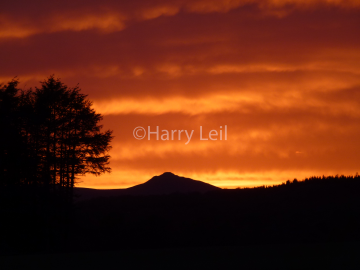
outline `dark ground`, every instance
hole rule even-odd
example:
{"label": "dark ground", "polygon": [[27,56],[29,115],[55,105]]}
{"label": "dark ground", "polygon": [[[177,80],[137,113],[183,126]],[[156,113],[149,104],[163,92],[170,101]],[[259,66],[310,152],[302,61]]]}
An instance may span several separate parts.
{"label": "dark ground", "polygon": [[309,244],[293,245],[252,245],[240,247],[220,247],[186,248],[129,250],[117,251],[56,254],[40,254],[0,257],[0,269],[60,269],[87,269],[166,269],[170,270],[199,269],[283,269],[291,270],[318,269],[359,269],[360,263],[360,242],[344,243]]}
{"label": "dark ground", "polygon": [[136,269],[227,269],[231,268],[246,269],[357,269],[360,247],[360,176],[350,178],[342,177],[316,178],[301,182],[296,181],[275,187],[231,190],[216,190],[205,193],[195,193],[138,196],[130,195],[107,197],[101,197],[79,202],[70,207],[64,207],[60,198],[47,198],[34,196],[26,189],[12,193],[3,193],[1,197],[0,250],[0,269],[109,269],[113,268]]}

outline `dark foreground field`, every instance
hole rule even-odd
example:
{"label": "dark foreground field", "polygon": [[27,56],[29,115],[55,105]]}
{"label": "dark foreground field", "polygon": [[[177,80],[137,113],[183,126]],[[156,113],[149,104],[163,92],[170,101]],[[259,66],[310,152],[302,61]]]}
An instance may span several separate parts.
{"label": "dark foreground field", "polygon": [[360,242],[340,243],[285,245],[253,245],[238,247],[228,247],[179,248],[165,249],[148,249],[116,251],[55,254],[39,254],[1,257],[0,264],[0,269],[60,269],[84,269],[88,270],[93,269],[165,269],[173,270],[194,269],[293,269],[358,269],[360,262]]}
{"label": "dark foreground field", "polygon": [[360,249],[360,176],[342,177],[312,178],[302,182],[294,181],[279,186],[248,189],[224,190],[214,190],[207,192],[176,193],[159,195],[131,195],[100,197],[82,201],[63,207],[59,200],[53,198],[41,202],[24,190],[15,197],[5,192],[2,197],[0,232],[0,244],[1,264],[8,264],[0,269],[27,269],[31,267],[47,269],[107,269],[111,268],[142,269],[155,265],[167,269],[224,269],[234,266],[246,269],[349,269],[351,265],[359,265],[357,260]]}

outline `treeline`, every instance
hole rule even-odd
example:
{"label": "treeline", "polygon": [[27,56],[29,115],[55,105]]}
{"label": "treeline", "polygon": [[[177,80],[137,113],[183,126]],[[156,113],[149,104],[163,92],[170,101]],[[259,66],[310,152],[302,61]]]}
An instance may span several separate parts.
{"label": "treeline", "polygon": [[247,188],[235,188],[238,189],[259,189],[268,188],[266,189],[273,188],[280,188],[285,186],[289,186],[291,185],[292,187],[300,185],[300,186],[309,185],[320,185],[325,183],[325,181],[327,185],[332,184],[345,184],[345,182],[354,181],[359,181],[360,177],[358,173],[354,174],[356,175],[342,175],[328,176],[322,175],[324,176],[314,176],[300,180],[299,181],[296,177],[292,180],[288,180],[279,185],[267,185],[259,186],[251,188],[245,187]]}
{"label": "treeline", "polygon": [[45,190],[45,192],[62,192],[70,201],[72,197],[72,190],[76,182],[77,176],[89,173],[97,175],[110,171],[108,150],[110,149],[110,142],[112,138],[112,131],[100,132],[102,126],[98,124],[102,119],[101,115],[96,113],[86,95],[80,93],[81,89],[77,86],[73,88],[69,88],[58,79],[51,76],[42,82],[40,88],[29,89],[25,90],[19,89],[19,79],[14,79],[8,83],[0,86],[0,189],[16,189],[22,187],[30,187]]}
{"label": "treeline", "polygon": [[349,176],[343,175],[338,175],[338,174],[334,176],[313,176],[305,179],[301,181],[298,181],[296,178],[292,181],[288,180],[284,183],[281,185],[300,184],[310,184],[310,182],[313,184],[318,183],[322,183],[320,182],[326,181],[326,183],[336,183],[340,184],[339,180],[340,181],[343,181],[341,182],[352,180],[360,180],[360,177],[358,173],[354,174],[356,175],[347,175]]}
{"label": "treeline", "polygon": [[72,236],[76,243],[71,248],[75,250],[109,250],[113,249],[178,247],[281,244],[344,242],[360,241],[360,209],[360,176],[348,176],[311,177],[303,181],[288,181],[292,183],[266,188],[226,189],[211,191],[205,194],[197,193],[150,196],[134,196],[100,197],[78,203],[75,208],[76,214],[75,227],[84,228]]}
{"label": "treeline", "polygon": [[19,88],[19,80],[15,79],[6,84],[0,86],[0,220],[0,254],[16,254],[20,252],[49,252],[57,250],[66,250],[61,247],[67,246],[71,240],[68,236],[72,229],[73,211],[73,189],[79,175],[89,173],[97,175],[110,171],[108,151],[112,137],[112,131],[102,132],[100,123],[102,116],[94,111],[92,104],[77,86],[73,88],[68,87],[58,79],[51,76],[37,87],[24,90]]}

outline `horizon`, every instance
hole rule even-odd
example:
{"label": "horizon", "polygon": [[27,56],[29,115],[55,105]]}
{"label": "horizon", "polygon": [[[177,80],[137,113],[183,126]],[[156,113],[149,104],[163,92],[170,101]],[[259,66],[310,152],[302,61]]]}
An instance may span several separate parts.
{"label": "horizon", "polygon": [[[247,186],[243,186],[239,187],[237,186],[221,187],[212,185],[221,189],[244,189],[251,188],[249,189],[260,187],[266,187],[266,188],[270,187],[274,187],[286,184],[286,181],[290,181],[291,182],[296,179],[296,181],[299,182],[303,182],[307,179],[312,178],[319,178],[326,177],[324,178],[333,177],[344,177],[342,176],[349,177],[357,177],[358,173],[353,174],[355,175],[324,175],[318,176],[312,175],[314,176],[309,176],[303,179],[297,179],[298,178],[291,179],[287,179],[287,180],[278,184],[268,185]],[[125,189],[137,186],[138,185],[146,183],[151,180],[155,177],[160,177],[170,173],[174,176],[179,177],[185,178],[205,183],[207,182],[202,181],[202,180],[189,178],[185,176],[179,175],[177,175],[171,172],[165,172],[159,175],[155,175],[151,178],[139,184],[137,184],[133,186],[122,188],[93,188],[77,186],[75,187],[80,188],[84,188],[100,190],[108,190],[121,189]]]}
{"label": "horizon", "polygon": [[71,4],[39,3],[20,0],[18,5],[3,2],[0,14],[0,44],[0,49],[3,53],[0,69],[0,83],[6,84],[16,76],[20,79],[19,87],[23,89],[39,87],[41,82],[53,74],[69,87],[79,86],[93,104],[95,111],[104,117],[100,123],[104,130],[113,130],[112,148],[109,152],[112,174],[79,176],[77,187],[104,189],[125,188],[140,184],[165,171],[224,188],[249,187],[280,184],[289,179],[299,179],[319,175],[352,175],[359,171],[360,149],[360,35],[356,35],[360,22],[360,2],[356,1],[298,0],[202,1],[150,1],[138,0],[128,3],[109,0],[103,3],[81,0]]}

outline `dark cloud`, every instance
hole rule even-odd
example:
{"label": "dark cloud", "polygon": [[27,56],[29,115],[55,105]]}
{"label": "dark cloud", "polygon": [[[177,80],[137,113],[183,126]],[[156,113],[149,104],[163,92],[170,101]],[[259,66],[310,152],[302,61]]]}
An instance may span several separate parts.
{"label": "dark cloud", "polygon": [[[360,10],[357,1],[305,1],[200,1],[75,1],[63,3],[44,1],[15,1],[2,3],[0,14],[0,81],[5,82],[16,76],[20,76],[22,88],[34,86],[51,74],[60,77],[70,88],[78,84],[94,103],[95,108],[105,115],[103,123],[106,128],[114,129],[115,134],[112,166],[115,174],[103,177],[105,186],[144,180],[137,177],[170,170],[182,174],[212,176],[219,179],[243,179],[253,180],[266,178],[263,174],[269,173],[271,179],[277,179],[276,174],[300,172],[341,173],[356,172],[360,148],[359,139],[360,36],[356,34],[360,24]],[[198,129],[200,125],[212,130],[226,124],[229,128],[229,142],[205,142],[193,141],[185,147],[183,142],[136,141],[131,135],[135,126],[160,126],[166,129]],[[95,182],[89,178],[83,185]]]}

